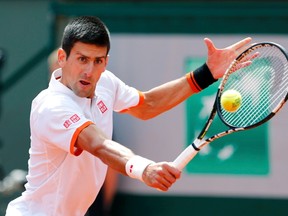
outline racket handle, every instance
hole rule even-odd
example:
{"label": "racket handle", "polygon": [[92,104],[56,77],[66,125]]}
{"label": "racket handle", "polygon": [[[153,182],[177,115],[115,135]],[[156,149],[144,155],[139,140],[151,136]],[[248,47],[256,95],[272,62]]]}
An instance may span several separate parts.
{"label": "racket handle", "polygon": [[194,157],[199,151],[199,149],[196,150],[191,144],[185,149],[182,152],[173,162],[173,163],[177,169],[182,170]]}

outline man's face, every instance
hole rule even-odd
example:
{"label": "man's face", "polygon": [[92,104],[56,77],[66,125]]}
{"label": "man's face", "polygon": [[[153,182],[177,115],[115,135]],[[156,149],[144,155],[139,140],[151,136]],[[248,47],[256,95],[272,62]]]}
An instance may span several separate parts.
{"label": "man's face", "polygon": [[58,54],[58,60],[60,65],[62,69],[62,73],[61,82],[75,93],[77,96],[82,97],[92,98],[94,96],[96,85],[101,75],[105,70],[108,62],[107,47],[100,47],[95,45],[82,43],[83,42],[76,42],[73,47],[68,58],[64,50],[59,49]]}

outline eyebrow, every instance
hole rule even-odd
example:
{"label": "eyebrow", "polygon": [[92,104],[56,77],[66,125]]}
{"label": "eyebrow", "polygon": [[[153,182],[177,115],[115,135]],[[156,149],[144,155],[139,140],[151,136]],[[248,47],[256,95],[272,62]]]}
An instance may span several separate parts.
{"label": "eyebrow", "polygon": [[[76,55],[78,55],[83,56],[87,58],[92,59],[90,57],[78,51],[77,50]],[[104,55],[106,56],[99,56],[93,58],[95,59],[99,59],[103,58],[106,59],[108,55]]]}
{"label": "eyebrow", "polygon": [[[88,56],[79,51],[76,51],[76,55],[81,55],[87,57],[88,57]],[[98,56],[94,58],[105,58],[109,55],[106,55],[102,56]]]}
{"label": "eyebrow", "polygon": [[102,56],[98,57],[95,57],[95,59],[98,59],[105,58],[106,60],[107,56]]}

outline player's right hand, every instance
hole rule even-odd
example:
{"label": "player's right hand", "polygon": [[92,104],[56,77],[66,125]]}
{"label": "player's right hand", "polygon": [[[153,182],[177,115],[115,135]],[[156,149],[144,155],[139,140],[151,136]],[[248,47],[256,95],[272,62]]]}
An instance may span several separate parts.
{"label": "player's right hand", "polygon": [[145,184],[146,184],[151,187],[155,188],[162,191],[166,191],[171,187],[173,183],[175,183],[177,179],[179,179],[181,175],[181,171],[180,171],[174,166],[172,162],[161,162],[159,163],[153,163],[147,166],[143,173],[142,178]]}

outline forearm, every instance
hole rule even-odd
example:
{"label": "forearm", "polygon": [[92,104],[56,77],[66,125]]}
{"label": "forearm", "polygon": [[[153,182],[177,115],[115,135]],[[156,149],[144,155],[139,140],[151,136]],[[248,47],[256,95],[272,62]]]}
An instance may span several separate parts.
{"label": "forearm", "polygon": [[186,77],[181,77],[181,78],[164,84],[145,92],[145,100],[150,101],[150,104],[147,105],[150,106],[149,112],[150,111],[152,116],[155,116],[168,110],[176,106],[185,100],[189,97],[194,93],[189,84]]}
{"label": "forearm", "polygon": [[197,93],[216,81],[212,75],[207,65],[203,64],[202,66],[180,78],[166,83],[150,90],[146,92],[143,92],[144,96],[144,102],[140,105],[127,110],[126,112],[136,117],[144,120],[152,118],[162,113],[167,111],[176,106],[182,102],[195,93]]}
{"label": "forearm", "polygon": [[152,118],[162,113],[167,111],[176,106],[185,100],[189,97],[194,93],[189,84],[186,77],[184,76],[180,78],[169,82],[168,82],[143,93],[144,97],[144,102],[140,105],[126,110],[126,113],[133,115],[135,117],[145,120]]}
{"label": "forearm", "polygon": [[148,159],[136,155],[128,148],[118,143],[107,138],[103,132],[98,128],[92,124],[82,130],[78,136],[75,146],[92,154],[97,157],[110,167],[120,173],[142,181],[149,186],[160,189],[166,191],[180,176],[180,171],[176,169],[173,165],[166,162],[156,163]]}
{"label": "forearm", "polygon": [[130,158],[134,156],[134,154],[131,150],[120,144],[110,139],[96,126],[96,125],[92,124],[87,127],[83,129],[76,140],[75,147],[86,151],[92,154],[97,157],[110,167],[118,172],[125,175],[126,174],[125,169],[125,165]]}
{"label": "forearm", "polygon": [[103,148],[94,156],[97,156],[106,164],[110,167],[123,174],[123,175],[127,175],[132,178],[137,179],[143,182],[147,185],[151,187],[156,188],[163,191],[167,191],[176,180],[176,179],[180,178],[181,173],[178,169],[174,167],[173,163],[166,162],[162,162],[156,163],[146,158],[133,154],[130,150],[119,144],[110,140],[108,140],[104,142],[105,148]]}
{"label": "forearm", "polygon": [[128,160],[134,156],[134,154],[131,150],[120,144],[114,141],[106,139],[103,143],[99,149],[93,153],[94,155],[102,160],[102,162],[109,166],[111,168],[124,175],[127,175],[125,168],[125,166]]}

